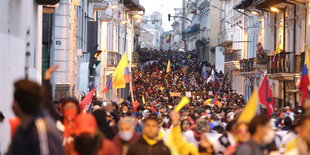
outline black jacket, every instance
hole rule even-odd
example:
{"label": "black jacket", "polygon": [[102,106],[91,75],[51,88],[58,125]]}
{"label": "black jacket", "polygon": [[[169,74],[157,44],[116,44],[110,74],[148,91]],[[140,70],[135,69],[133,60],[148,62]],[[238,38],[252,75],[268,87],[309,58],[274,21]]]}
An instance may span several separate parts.
{"label": "black jacket", "polygon": [[142,136],[141,137],[138,142],[130,146],[129,151],[128,149],[127,155],[169,155],[171,154],[169,148],[164,144],[162,140],[158,142],[154,145],[152,146],[147,143]]}
{"label": "black jacket", "polygon": [[[36,115],[29,125],[28,124],[27,128],[23,129],[19,126],[16,130],[10,146],[7,155],[41,155],[42,153],[40,147],[40,145],[39,130],[42,131],[41,133],[46,136],[47,143],[45,143],[48,148],[47,149],[49,154],[52,155],[63,155],[64,153],[64,149],[62,145],[61,134],[58,130],[55,125],[55,122],[47,112],[43,111],[42,111],[37,115]],[[38,119],[43,120],[44,124],[45,130],[40,129],[37,128],[36,123]]]}

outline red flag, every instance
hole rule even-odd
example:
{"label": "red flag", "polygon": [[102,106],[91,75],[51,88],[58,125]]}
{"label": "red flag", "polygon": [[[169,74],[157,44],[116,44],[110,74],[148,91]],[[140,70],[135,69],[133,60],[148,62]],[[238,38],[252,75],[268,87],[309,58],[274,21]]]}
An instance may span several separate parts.
{"label": "red flag", "polygon": [[150,110],[151,110],[156,113],[157,113],[156,109],[152,106],[151,108],[150,106]]}
{"label": "red flag", "polygon": [[96,85],[87,95],[81,102],[80,104],[80,108],[81,110],[85,109],[87,105],[90,105],[88,104],[92,101],[94,93],[97,87]]}
{"label": "red flag", "polygon": [[159,73],[159,71],[157,67],[155,69],[156,74],[157,73]]}
{"label": "red flag", "polygon": [[137,110],[137,108],[139,105],[140,104],[136,101],[133,102],[134,112],[138,111]]}
{"label": "red flag", "polygon": [[271,115],[274,111],[274,100],[273,96],[272,91],[267,80],[267,76],[265,74],[265,76],[262,83],[261,84],[261,85],[258,92],[259,96],[259,101],[260,99],[261,104],[265,105],[267,108],[267,113],[270,118]]}

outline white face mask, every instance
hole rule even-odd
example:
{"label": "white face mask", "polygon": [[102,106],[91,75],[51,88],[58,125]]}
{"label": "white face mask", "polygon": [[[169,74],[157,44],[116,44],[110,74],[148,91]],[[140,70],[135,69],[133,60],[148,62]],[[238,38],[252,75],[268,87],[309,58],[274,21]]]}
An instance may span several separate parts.
{"label": "white face mask", "polygon": [[267,133],[263,138],[264,143],[266,144],[270,144],[274,139],[275,135],[275,131],[270,129]]}
{"label": "white face mask", "polygon": [[120,138],[124,141],[130,141],[131,140],[133,136],[133,132],[131,131],[122,131],[124,132],[119,132],[119,134]]}
{"label": "white face mask", "polygon": [[211,113],[211,110],[206,110],[206,113],[209,114]]}
{"label": "white face mask", "polygon": [[164,118],[164,123],[169,123],[169,118]]}

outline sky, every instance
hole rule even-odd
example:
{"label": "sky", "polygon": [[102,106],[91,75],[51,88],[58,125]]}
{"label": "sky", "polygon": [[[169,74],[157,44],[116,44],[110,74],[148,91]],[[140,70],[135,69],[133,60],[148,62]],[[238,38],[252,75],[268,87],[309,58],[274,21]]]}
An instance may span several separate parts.
{"label": "sky", "polygon": [[163,23],[164,31],[167,31],[172,30],[171,24],[173,23],[171,22],[169,22],[168,19],[168,14],[174,15],[174,8],[182,8],[182,0],[139,0],[140,4],[145,8],[145,14],[150,14],[155,11],[162,12],[163,19]]}

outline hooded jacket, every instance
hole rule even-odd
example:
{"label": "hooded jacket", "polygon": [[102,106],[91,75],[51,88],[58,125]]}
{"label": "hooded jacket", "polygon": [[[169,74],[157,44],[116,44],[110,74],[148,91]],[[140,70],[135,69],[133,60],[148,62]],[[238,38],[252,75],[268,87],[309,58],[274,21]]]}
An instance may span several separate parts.
{"label": "hooded jacket", "polygon": [[171,154],[169,148],[165,145],[161,139],[156,141],[148,139],[144,134],[139,140],[138,142],[130,146],[129,150],[128,151],[127,155],[169,155]]}

